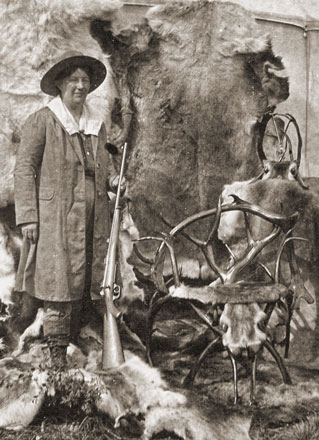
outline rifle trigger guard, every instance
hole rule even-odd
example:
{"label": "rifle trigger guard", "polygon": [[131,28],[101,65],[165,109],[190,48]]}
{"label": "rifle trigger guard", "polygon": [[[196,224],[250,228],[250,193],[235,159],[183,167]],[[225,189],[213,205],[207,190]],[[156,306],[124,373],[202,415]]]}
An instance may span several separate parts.
{"label": "rifle trigger guard", "polygon": [[117,284],[114,284],[113,289],[113,300],[116,300],[120,298],[121,294],[121,286]]}

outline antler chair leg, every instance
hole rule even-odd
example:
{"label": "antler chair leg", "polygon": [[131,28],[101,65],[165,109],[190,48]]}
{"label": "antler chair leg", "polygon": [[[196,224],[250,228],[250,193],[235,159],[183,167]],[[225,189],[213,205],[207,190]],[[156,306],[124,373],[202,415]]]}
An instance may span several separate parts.
{"label": "antler chair leg", "polygon": [[252,352],[251,367],[251,373],[250,392],[250,405],[253,405],[255,398],[256,379],[257,365],[257,354],[253,353]]}
{"label": "antler chair leg", "polygon": [[233,377],[234,395],[234,405],[237,405],[238,401],[238,376],[237,363],[236,359],[229,349],[227,349],[232,365],[233,373]]}
{"label": "antler chair leg", "polygon": [[147,324],[146,345],[146,353],[148,361],[151,367],[153,364],[151,354],[151,343],[153,331],[153,324],[156,316],[165,303],[172,301],[172,296],[168,295],[164,297],[159,299],[151,305],[147,317]]}
{"label": "antler chair leg", "polygon": [[191,369],[188,374],[185,378],[183,382],[183,385],[187,386],[191,386],[193,383],[196,375],[201,365],[209,353],[221,340],[221,336],[217,336],[214,340],[212,340],[202,352]]}
{"label": "antler chair leg", "polygon": [[267,339],[264,344],[265,348],[268,350],[275,360],[279,368],[282,375],[283,381],[284,383],[288,385],[292,385],[292,381],[288,372],[281,358],[281,357],[277,351],[273,346]]}
{"label": "antler chair leg", "polygon": [[288,314],[286,324],[286,330],[285,343],[285,347],[284,358],[287,359],[289,354],[290,341],[291,327],[291,323],[293,311],[292,307],[293,303],[293,299],[292,295],[288,295],[286,299],[287,305]]}

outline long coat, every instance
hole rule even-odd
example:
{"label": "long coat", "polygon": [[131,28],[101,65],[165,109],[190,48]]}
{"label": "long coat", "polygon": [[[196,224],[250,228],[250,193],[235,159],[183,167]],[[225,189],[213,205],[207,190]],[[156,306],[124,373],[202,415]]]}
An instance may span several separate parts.
{"label": "long coat", "polygon": [[[15,204],[17,225],[29,222],[37,222],[39,226],[39,236],[37,244],[31,246],[26,239],[24,245],[29,249],[23,249],[22,255],[28,253],[27,264],[18,275],[17,290],[24,290],[39,299],[53,301],[69,301],[81,299],[83,295],[86,264],[86,245],[85,241],[86,227],[85,178],[83,156],[77,135],[70,136],[51,110],[46,107],[28,117],[24,127],[21,143],[18,151],[15,172]],[[99,298],[99,287],[103,278],[104,264],[110,227],[109,200],[107,192],[110,163],[109,154],[104,147],[106,140],[105,126],[102,124],[99,135],[92,137],[93,150],[95,158],[95,201],[91,295],[94,300]]]}

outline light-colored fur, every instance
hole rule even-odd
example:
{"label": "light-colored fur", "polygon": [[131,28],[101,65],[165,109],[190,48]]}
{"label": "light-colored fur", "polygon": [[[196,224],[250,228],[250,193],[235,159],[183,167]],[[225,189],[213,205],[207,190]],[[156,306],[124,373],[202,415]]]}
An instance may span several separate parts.
{"label": "light-colored fur", "polygon": [[[218,230],[218,238],[227,244],[245,237],[245,231],[244,216],[242,212],[238,211],[230,211],[222,213],[220,223]],[[251,183],[251,179],[246,181],[238,181],[224,186],[221,196],[222,203],[225,204],[231,203],[235,200],[230,196],[233,194],[237,196],[243,200],[247,201],[247,197],[249,193],[249,184]]]}
{"label": "light-colored fur", "polygon": [[85,381],[97,384],[102,392],[98,404],[99,410],[106,413],[116,420],[131,412],[137,415],[144,415],[145,421],[143,440],[149,440],[154,435],[164,430],[175,433],[185,440],[218,440],[233,438],[240,440],[245,440],[250,438],[248,434],[250,420],[229,418],[227,424],[219,419],[213,423],[208,419],[197,409],[193,408],[185,395],[175,391],[170,390],[167,384],[162,378],[158,370],[149,366],[132,354],[127,361],[116,370],[116,374],[121,373],[125,383],[118,381],[118,389],[107,388],[113,373],[111,371],[108,380],[103,383],[103,375],[97,376],[96,374],[84,372]]}
{"label": "light-colored fur", "polygon": [[4,227],[4,225],[0,222],[0,303],[7,305],[13,304],[12,294],[15,284],[15,274],[14,259],[7,246],[8,242],[8,234]]}
{"label": "light-colored fur", "polygon": [[122,295],[122,303],[126,303],[132,302],[135,300],[139,300],[144,301],[144,291],[134,284],[137,281],[132,266],[127,262],[133,251],[133,241],[139,239],[139,233],[135,225],[129,209],[129,203],[128,201],[122,211],[122,219],[120,228],[119,241],[120,270],[123,284]]}
{"label": "light-colored fur", "polygon": [[[12,140],[13,132],[11,127],[2,126],[0,130],[0,143],[1,147],[0,152],[1,171],[0,178],[0,207],[3,208],[10,204],[13,204],[14,200],[13,187],[13,181],[14,179],[13,174],[15,163],[15,150],[12,146]],[[4,121],[0,114],[0,124]]]}
{"label": "light-colored fur", "polygon": [[[49,365],[49,360],[50,356],[48,348],[45,343],[39,343],[39,341],[33,341],[19,354],[11,359],[17,360],[27,365],[30,364],[34,368],[40,368],[46,365]],[[4,362],[6,359],[4,357]]]}
{"label": "light-colored fur", "polygon": [[212,282],[209,286],[193,287],[184,285],[186,284],[182,284],[175,289],[172,289],[171,293],[173,297],[199,301],[205,304],[211,304],[213,299],[212,296],[213,289],[211,288],[215,285],[221,284],[219,279]]}
{"label": "light-colored fur", "polygon": [[247,304],[226,304],[220,318],[220,326],[225,329],[222,339],[223,345],[229,349],[234,355],[239,354],[241,350],[249,348],[256,352],[257,352],[266,340],[266,332],[261,331],[258,325],[264,320],[266,316],[257,303],[251,303]]}
{"label": "light-colored fur", "polygon": [[144,440],[151,439],[154,435],[159,433],[164,430],[169,432],[173,432],[180,437],[186,440],[228,440],[232,439],[241,440],[250,440],[249,432],[251,419],[247,417],[229,417],[226,421],[219,417],[215,422],[205,417],[198,411],[187,407],[166,409],[166,408],[157,407],[148,412],[145,418],[145,423]]}
{"label": "light-colored fur", "polygon": [[[202,414],[199,408],[193,407],[186,395],[171,389],[161,376],[158,370],[149,366],[138,357],[130,353],[126,353],[127,360],[123,365],[105,372],[93,371],[81,368],[71,369],[62,374],[68,376],[75,381],[83,381],[97,393],[96,404],[99,411],[106,414],[114,420],[115,427],[119,426],[120,419],[131,413],[137,416],[142,416],[145,421],[144,425],[143,440],[149,440],[154,435],[164,430],[175,433],[185,440],[205,440],[235,438],[239,440],[249,439],[248,432],[250,421],[242,418],[224,417],[212,421]],[[36,369],[32,374],[31,379],[29,374],[21,374],[19,367],[14,366],[12,357],[0,362],[0,371],[5,380],[0,383],[0,427],[8,429],[21,430],[31,423],[43,404],[46,394],[54,395],[55,391],[49,383],[47,373]],[[77,357],[75,347],[69,347],[68,354]],[[96,352],[91,355],[100,358],[100,353]],[[9,394],[7,388],[8,383],[12,384]]]}
{"label": "light-colored fur", "polygon": [[[249,303],[247,304],[226,304],[220,318],[220,326],[225,329],[222,339],[223,345],[231,350],[234,354],[238,354],[242,349],[251,348],[256,352],[266,339],[266,333],[262,331],[258,328],[258,324],[265,318],[265,314],[257,303]],[[213,302],[213,285],[218,283],[214,282],[210,286],[196,287],[190,287],[183,284],[171,292],[173,297],[199,301],[204,304],[208,304]]]}
{"label": "light-colored fur", "polygon": [[152,407],[156,406],[171,407],[175,407],[186,403],[186,398],[181,394],[170,391],[166,382],[162,378],[160,372],[156,369],[151,367],[136,356],[134,356],[119,368],[120,370],[128,380],[130,380],[136,385],[136,391],[142,412],[145,412]]}
{"label": "light-colored fur", "polygon": [[43,308],[39,308],[35,319],[32,324],[28,327],[27,328],[20,337],[19,340],[17,348],[12,354],[14,356],[18,356],[23,352],[26,342],[31,339],[39,338],[41,334],[41,330],[43,327],[44,312]]}
{"label": "light-colored fur", "polygon": [[[124,364],[117,368],[109,371],[104,380],[104,374],[90,373],[86,370],[82,372],[87,383],[98,387],[101,393],[101,395],[97,402],[97,406],[99,410],[111,416],[115,420],[123,416],[129,411],[137,415],[141,414],[145,415],[152,407],[170,407],[174,408],[185,404],[186,400],[185,396],[177,392],[171,391],[161,376],[158,370],[150,367],[137,356],[132,355]],[[112,385],[111,379],[113,375],[116,386]]]}
{"label": "light-colored fur", "polygon": [[30,424],[39,411],[43,403],[46,393],[46,388],[48,376],[47,372],[36,370],[32,374],[31,379],[27,376],[20,377],[9,372],[7,377],[7,381],[2,382],[2,386],[0,388],[0,428],[5,428],[11,430],[21,430]]}
{"label": "light-colored fur", "polygon": [[81,338],[85,339],[89,339],[90,338],[94,339],[101,345],[103,344],[103,340],[101,335],[96,332],[89,323],[84,327],[81,330],[80,334]]}
{"label": "light-colored fur", "polygon": [[[246,10],[234,6],[233,8],[227,5],[227,13],[230,22],[233,17],[232,27],[226,20],[220,20],[219,26],[216,30],[218,36],[223,42],[221,51],[224,56],[230,57],[238,54],[257,53],[267,50],[269,46],[269,36],[262,33],[256,25],[254,20],[250,20]],[[160,33],[162,39],[168,39],[176,30],[175,23],[176,17],[170,13],[175,12],[174,8],[170,9],[169,5],[160,5],[154,7],[148,11],[147,16],[153,29]],[[223,13],[223,6],[218,4],[218,11],[221,16]],[[184,44],[180,41],[180,47],[183,48]],[[198,26],[202,25],[199,21]]]}

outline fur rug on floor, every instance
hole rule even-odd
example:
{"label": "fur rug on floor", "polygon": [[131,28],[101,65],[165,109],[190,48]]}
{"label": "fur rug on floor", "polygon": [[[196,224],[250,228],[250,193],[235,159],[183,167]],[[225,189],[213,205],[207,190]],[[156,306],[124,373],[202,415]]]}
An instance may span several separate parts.
{"label": "fur rug on floor", "polygon": [[[114,429],[120,427],[123,419],[131,417],[141,420],[141,439],[146,440],[163,431],[173,433],[186,440],[220,440],[234,438],[239,440],[249,439],[250,418],[243,419],[236,416],[218,417],[214,420],[208,417],[189,399],[186,393],[170,388],[157,369],[151,367],[138,357],[126,351],[126,362],[118,368],[102,371],[96,370],[101,358],[101,352],[92,351],[87,359],[78,355],[80,350],[70,346],[68,361],[71,365],[76,358],[78,363],[86,364],[86,368],[71,368],[54,376],[50,369],[46,370],[39,367],[39,363],[43,365],[48,355],[45,348],[39,344],[32,347],[30,358],[31,362],[21,361],[12,357],[0,360],[0,428],[15,430],[21,430],[31,423],[42,407],[50,399],[57,405],[62,403],[82,406],[83,411],[89,406],[94,410],[108,415],[114,422]],[[32,360],[37,358],[36,367],[32,366]]]}

